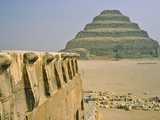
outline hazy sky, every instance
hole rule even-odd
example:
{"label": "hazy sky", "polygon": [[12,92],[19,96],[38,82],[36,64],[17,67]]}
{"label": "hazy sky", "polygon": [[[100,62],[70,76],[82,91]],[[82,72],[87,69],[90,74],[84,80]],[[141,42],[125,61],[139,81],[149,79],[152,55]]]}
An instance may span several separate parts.
{"label": "hazy sky", "polygon": [[67,41],[73,39],[77,32],[83,29],[86,24],[91,22],[93,18],[105,9],[116,9],[121,10],[122,13],[130,17],[132,21],[138,23],[142,29],[146,30],[152,38],[160,41],[160,31],[159,33],[160,25],[160,0],[0,0],[0,49],[11,49],[44,50],[58,50],[64,47]]}

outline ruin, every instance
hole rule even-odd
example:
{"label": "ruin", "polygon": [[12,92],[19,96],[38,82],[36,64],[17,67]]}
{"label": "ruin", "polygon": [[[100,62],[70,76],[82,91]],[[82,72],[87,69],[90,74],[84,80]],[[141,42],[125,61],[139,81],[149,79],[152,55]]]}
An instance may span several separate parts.
{"label": "ruin", "polygon": [[102,58],[106,57],[107,58],[133,58],[158,57],[159,53],[159,46],[158,42],[149,37],[148,33],[140,28],[136,23],[131,22],[130,18],[122,14],[120,11],[116,10],[104,10],[101,14],[95,17],[92,22],[86,25],[83,31],[81,31],[76,35],[74,39],[68,42],[64,50],[63,51],[79,53],[81,56],[81,58],[98,58],[98,57]]}
{"label": "ruin", "polygon": [[84,119],[83,110],[84,112],[82,89],[82,81],[79,74],[77,62],[78,54],[64,53],[41,52],[27,51],[0,51],[0,79],[1,83],[0,92],[0,120],[80,120]]}

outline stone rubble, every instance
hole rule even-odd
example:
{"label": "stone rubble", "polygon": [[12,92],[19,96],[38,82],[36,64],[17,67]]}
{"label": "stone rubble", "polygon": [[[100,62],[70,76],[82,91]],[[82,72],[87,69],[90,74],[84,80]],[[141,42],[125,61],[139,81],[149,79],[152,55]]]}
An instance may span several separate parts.
{"label": "stone rubble", "polygon": [[154,97],[150,97],[146,95],[141,97],[133,95],[134,94],[130,93],[123,95],[118,95],[111,92],[105,91],[104,92],[100,91],[90,91],[89,96],[90,99],[95,101],[98,107],[108,109],[122,109],[128,111],[134,110],[151,111],[159,111],[160,113],[160,97],[156,96]]}

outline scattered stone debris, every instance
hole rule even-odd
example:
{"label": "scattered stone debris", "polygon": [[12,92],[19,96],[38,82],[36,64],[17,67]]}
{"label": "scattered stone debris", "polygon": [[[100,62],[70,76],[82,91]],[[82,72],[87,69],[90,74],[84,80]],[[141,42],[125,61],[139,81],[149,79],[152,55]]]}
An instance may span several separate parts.
{"label": "scattered stone debris", "polygon": [[146,97],[148,96],[143,97],[135,96],[134,94],[130,93],[123,95],[118,95],[111,92],[105,91],[91,91],[90,93],[88,92],[89,99],[95,101],[98,107],[108,109],[122,109],[128,111],[135,110],[152,111],[159,111],[160,113],[160,97],[157,96],[153,97]]}

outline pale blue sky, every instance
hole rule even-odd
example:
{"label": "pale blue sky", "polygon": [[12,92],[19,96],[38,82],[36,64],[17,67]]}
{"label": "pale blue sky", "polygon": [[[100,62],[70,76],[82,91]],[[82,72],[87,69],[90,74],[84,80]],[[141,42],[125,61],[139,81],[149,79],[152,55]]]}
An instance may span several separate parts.
{"label": "pale blue sky", "polygon": [[130,17],[133,22],[139,23],[140,27],[148,32],[152,38],[160,41],[160,34],[159,30],[160,24],[160,0],[0,0],[0,49],[16,49],[39,50],[54,50],[52,51],[58,50],[64,48],[66,42],[74,38],[77,32],[83,29],[86,24],[91,22],[93,18],[105,9],[116,9],[121,10],[122,13]]}

